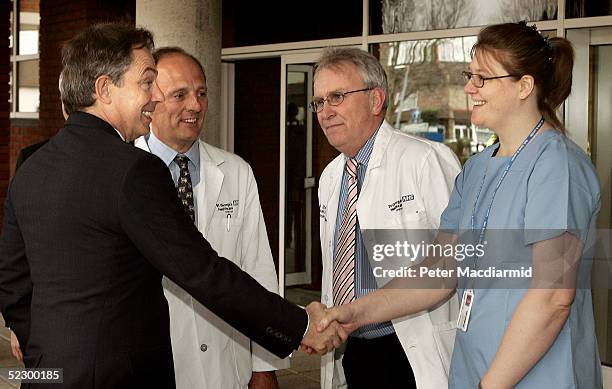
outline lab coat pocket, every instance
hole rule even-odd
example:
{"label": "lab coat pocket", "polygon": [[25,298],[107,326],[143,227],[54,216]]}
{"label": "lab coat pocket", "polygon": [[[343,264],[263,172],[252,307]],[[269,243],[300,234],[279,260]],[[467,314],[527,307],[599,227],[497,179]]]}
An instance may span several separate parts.
{"label": "lab coat pocket", "polygon": [[239,228],[242,223],[242,218],[236,216],[231,214],[224,214],[220,213],[213,216],[211,228],[209,230],[215,229],[215,232],[230,233],[236,234],[241,229]]}
{"label": "lab coat pocket", "polygon": [[241,388],[247,388],[252,372],[251,342],[251,341],[238,331],[235,331],[231,341],[231,345],[234,361],[236,375],[236,379]]}
{"label": "lab coat pocket", "polygon": [[434,326],[434,339],[440,359],[445,371],[448,375],[455,340],[456,330],[456,325],[455,321],[449,321]]}
{"label": "lab coat pocket", "polygon": [[392,212],[389,218],[389,228],[400,229],[427,229],[427,215],[424,209],[417,209],[407,208],[400,211]]}
{"label": "lab coat pocket", "polygon": [[232,217],[232,214],[220,214],[213,216],[210,226],[207,229],[207,233],[205,237],[211,244],[218,254],[231,260],[240,266],[240,262],[236,260],[239,256],[236,250],[238,241],[240,243],[241,235],[242,218]]}

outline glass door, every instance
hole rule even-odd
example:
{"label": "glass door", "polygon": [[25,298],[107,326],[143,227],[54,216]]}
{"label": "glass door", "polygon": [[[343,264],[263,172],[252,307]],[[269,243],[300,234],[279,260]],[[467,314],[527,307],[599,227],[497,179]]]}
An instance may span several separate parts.
{"label": "glass door", "polygon": [[[287,293],[287,288],[299,285],[308,285],[312,284],[313,262],[313,234],[319,234],[312,229],[313,195],[316,187],[316,179],[313,175],[313,116],[308,110],[307,106],[312,96],[313,74],[313,64],[319,56],[319,52],[315,53],[286,55],[281,57],[281,142],[279,232],[279,288],[284,297]],[[285,296],[297,304],[303,304],[318,298],[305,296],[300,292]],[[317,207],[315,195],[314,207]]]}
{"label": "glass door", "polygon": [[313,65],[320,56],[320,50],[306,53],[285,55],[281,56],[281,151],[279,225],[279,287],[285,297],[294,303],[305,305],[314,300],[320,300],[322,266],[319,233],[318,192],[318,180],[324,168],[338,155],[338,151],[330,145],[319,125],[316,115],[307,108],[313,94]]}
{"label": "glass door", "polygon": [[286,286],[302,284],[307,284],[311,282],[311,266],[312,232],[311,228],[312,208],[312,191],[315,186],[315,179],[312,175],[312,115],[309,114],[307,106],[312,94],[312,65],[298,64],[286,64],[285,119],[285,175],[285,200],[284,225],[285,278]]}
{"label": "glass door", "polygon": [[[612,227],[612,78],[612,28],[586,28],[582,29],[568,30],[567,37],[573,44],[576,51],[576,57],[573,75],[572,93],[568,99],[565,109],[565,122],[571,137],[586,150],[591,157],[599,176],[601,188],[601,209],[598,221],[598,229],[609,232]],[[593,302],[600,356],[604,365],[604,377],[612,374],[612,302],[612,291],[608,288],[595,288],[593,292]],[[598,258],[606,258],[610,253],[600,252]],[[607,271],[611,271],[608,262]]]}

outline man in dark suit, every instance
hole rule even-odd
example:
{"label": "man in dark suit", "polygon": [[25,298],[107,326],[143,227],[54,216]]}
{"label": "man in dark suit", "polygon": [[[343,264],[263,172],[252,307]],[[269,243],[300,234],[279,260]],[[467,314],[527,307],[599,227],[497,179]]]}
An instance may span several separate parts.
{"label": "man in dark suit", "polygon": [[62,101],[71,115],[59,133],[29,158],[16,174],[8,191],[0,247],[0,309],[8,326],[13,329],[25,350],[24,359],[26,367],[63,368],[63,388],[172,388],[174,384],[167,304],[162,292],[161,275],[166,275],[227,322],[278,356],[285,357],[301,343],[324,352],[346,339],[339,326],[328,333],[317,333],[316,326],[323,310],[320,304],[311,304],[304,310],[269,292],[228,260],[219,257],[197,230],[182,207],[167,168],[160,159],[127,143],[148,132],[151,113],[162,96],[155,84],[156,70],[151,53],[153,42],[149,31],[116,24],[103,24],[88,28],[67,43],[63,51]]}

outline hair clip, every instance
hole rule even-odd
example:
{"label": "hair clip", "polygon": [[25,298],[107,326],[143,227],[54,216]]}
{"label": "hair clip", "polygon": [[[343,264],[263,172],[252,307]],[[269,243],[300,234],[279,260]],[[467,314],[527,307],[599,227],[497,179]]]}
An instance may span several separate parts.
{"label": "hair clip", "polygon": [[534,32],[536,32],[541,35],[540,31],[538,31],[537,26],[536,24],[529,25],[527,24],[527,20],[522,20],[518,22],[519,25],[525,27]]}
{"label": "hair clip", "polygon": [[549,37],[547,36],[543,36],[544,43],[547,48],[548,52],[549,50],[549,55],[547,58],[549,62],[552,62],[554,53],[554,50],[553,45]]}
{"label": "hair clip", "polygon": [[547,58],[549,62],[552,62],[554,53],[554,49],[551,41],[549,37],[543,34],[542,33],[542,32],[538,30],[536,24],[528,25],[526,20],[522,20],[518,22],[519,25],[525,27],[534,32],[538,33],[543,40],[546,47],[549,52],[549,56]]}

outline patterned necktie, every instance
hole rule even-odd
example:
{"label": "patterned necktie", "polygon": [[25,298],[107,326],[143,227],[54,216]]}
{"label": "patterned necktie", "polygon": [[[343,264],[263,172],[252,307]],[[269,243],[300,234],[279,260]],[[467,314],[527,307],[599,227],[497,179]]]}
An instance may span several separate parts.
{"label": "patterned necktie", "polygon": [[356,159],[352,158],[347,160],[345,167],[348,175],[348,193],[343,213],[343,217],[338,236],[335,252],[335,259],[333,273],[333,297],[334,305],[340,305],[349,303],[355,299],[355,259],[356,237],[357,217],[356,204],[358,197],[357,174],[357,169],[358,163]]}
{"label": "patterned necktie", "polygon": [[188,167],[188,157],[181,155],[177,155],[174,159],[175,163],[179,166],[180,170],[177,187],[178,196],[182,203],[186,212],[187,212],[193,222],[195,222],[195,215],[192,183]]}

